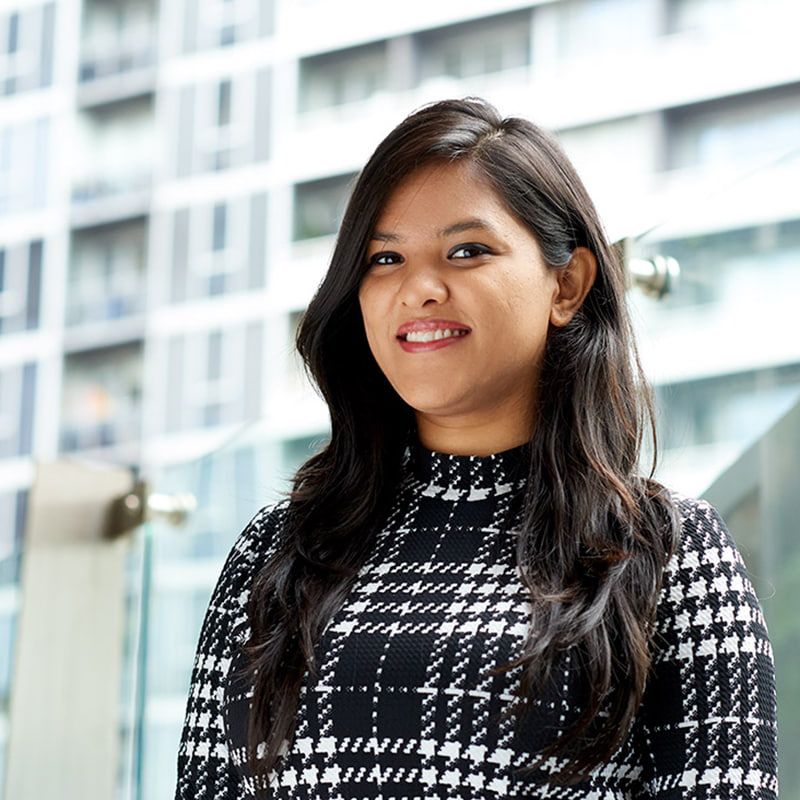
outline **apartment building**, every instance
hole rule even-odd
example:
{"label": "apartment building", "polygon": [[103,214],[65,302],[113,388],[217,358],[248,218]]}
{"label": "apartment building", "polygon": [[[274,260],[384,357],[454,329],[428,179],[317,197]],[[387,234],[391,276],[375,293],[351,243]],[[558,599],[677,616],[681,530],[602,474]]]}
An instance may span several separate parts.
{"label": "apartment building", "polygon": [[[794,0],[478,0],[379,7],[350,0],[83,0],[21,0],[0,5],[0,554],[5,555],[0,604],[0,696],[8,700],[17,602],[16,579],[35,461],[71,454],[128,466],[168,490],[190,481],[214,509],[191,537],[165,537],[154,545],[161,566],[152,583],[144,678],[134,682],[134,656],[125,692],[136,712],[123,731],[130,759],[120,778],[120,797],[171,798],[176,748],[196,636],[214,578],[237,530],[326,435],[327,411],[302,376],[291,344],[299,316],[326,268],[348,189],[373,147],[405,114],[424,102],[446,96],[482,94],[506,114],[525,115],[557,133],[597,202],[612,238],[638,237],[640,252],[675,256],[684,272],[676,290],[658,301],[631,290],[645,368],[658,390],[664,482],[697,493],[750,441],[800,395],[800,337],[791,305],[800,292],[800,153],[800,64],[792,38],[800,13]],[[217,460],[208,457],[249,421],[260,420],[264,437]],[[0,705],[0,776],[6,735]]]}

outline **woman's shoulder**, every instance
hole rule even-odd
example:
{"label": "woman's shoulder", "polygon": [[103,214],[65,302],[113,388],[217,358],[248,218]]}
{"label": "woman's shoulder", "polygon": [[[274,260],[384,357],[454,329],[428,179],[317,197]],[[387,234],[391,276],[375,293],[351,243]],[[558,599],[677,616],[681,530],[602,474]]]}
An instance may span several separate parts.
{"label": "woman's shoulder", "polygon": [[235,540],[228,554],[226,562],[226,567],[232,566],[240,561],[251,562],[256,558],[261,559],[268,551],[273,549],[277,546],[284,519],[290,503],[289,498],[282,498],[270,502],[260,507],[245,525]]}
{"label": "woman's shoulder", "polygon": [[240,531],[228,551],[218,578],[216,592],[230,598],[238,596],[251,581],[254,573],[277,548],[284,517],[289,505],[289,499],[280,499],[266,504],[258,509]]}
{"label": "woman's shoulder", "polygon": [[227,613],[232,619],[231,628],[236,628],[241,624],[244,609],[253,580],[260,569],[266,561],[277,549],[286,512],[289,506],[288,497],[278,500],[269,502],[258,509],[240,531],[228,553],[219,575],[214,595],[220,597],[220,606],[225,605]]}
{"label": "woman's shoulder", "polygon": [[777,798],[777,722],[774,654],[762,608],[736,544],[719,510],[708,499],[670,490],[680,515],[680,543],[666,569],[653,637],[653,659],[640,712],[635,740],[642,759],[642,792],[636,791],[635,796],[708,796]]}
{"label": "woman's shoulder", "polygon": [[744,563],[736,543],[720,511],[706,498],[689,494],[671,487],[666,487],[677,511],[680,521],[680,534],[678,546],[668,565],[668,570],[675,571],[679,569],[690,570],[701,568],[703,564],[716,566],[726,563],[744,568]]}
{"label": "woman's shoulder", "polygon": [[680,541],[666,567],[660,600],[659,616],[664,627],[671,627],[680,632],[680,639],[709,637],[714,624],[734,627],[734,620],[738,621],[736,636],[744,636],[749,646],[755,646],[755,640],[768,649],[768,635],[761,605],[742,554],[724,519],[716,506],[706,499],[670,489],[670,493],[680,514]]}

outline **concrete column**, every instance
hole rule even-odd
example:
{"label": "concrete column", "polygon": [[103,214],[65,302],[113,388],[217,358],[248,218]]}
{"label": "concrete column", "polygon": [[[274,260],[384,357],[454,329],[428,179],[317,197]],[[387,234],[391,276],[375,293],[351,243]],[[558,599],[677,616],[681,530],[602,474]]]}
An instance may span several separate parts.
{"label": "concrete column", "polygon": [[63,800],[106,800],[115,796],[119,758],[119,716],[124,634],[124,566],[129,537],[107,540],[101,535],[112,500],[132,489],[133,479],[129,469],[102,464],[96,465],[67,459],[37,465],[36,477],[30,493],[21,575],[21,604],[12,669],[8,743],[4,797],[25,800],[57,797]]}

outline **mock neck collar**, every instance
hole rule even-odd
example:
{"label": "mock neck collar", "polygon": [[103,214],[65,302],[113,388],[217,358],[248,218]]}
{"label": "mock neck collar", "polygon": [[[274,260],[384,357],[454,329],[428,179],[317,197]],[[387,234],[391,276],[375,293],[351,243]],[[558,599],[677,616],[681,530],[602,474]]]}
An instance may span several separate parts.
{"label": "mock neck collar", "polygon": [[451,454],[429,449],[422,444],[415,427],[408,433],[405,462],[409,474],[418,483],[423,494],[445,500],[481,500],[519,490],[526,484],[530,449],[530,441],[511,448],[485,455]]}

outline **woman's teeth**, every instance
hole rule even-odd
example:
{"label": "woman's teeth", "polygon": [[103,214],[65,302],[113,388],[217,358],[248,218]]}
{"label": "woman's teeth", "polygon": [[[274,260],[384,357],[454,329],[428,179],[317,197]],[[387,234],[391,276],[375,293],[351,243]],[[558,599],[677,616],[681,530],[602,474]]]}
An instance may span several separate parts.
{"label": "woman's teeth", "polygon": [[444,329],[440,329],[435,331],[412,331],[407,334],[406,340],[412,342],[426,342],[438,340],[455,336],[461,336],[465,335],[469,332],[465,330]]}

